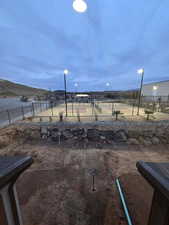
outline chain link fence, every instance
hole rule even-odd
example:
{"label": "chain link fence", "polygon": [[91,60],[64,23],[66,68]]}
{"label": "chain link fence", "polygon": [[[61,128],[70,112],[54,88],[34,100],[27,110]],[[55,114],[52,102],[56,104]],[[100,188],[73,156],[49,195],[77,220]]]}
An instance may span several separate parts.
{"label": "chain link fence", "polygon": [[[169,111],[169,97],[167,96],[143,96],[141,97],[140,108],[143,108],[145,110],[149,110],[153,112],[153,113],[158,112],[167,113],[168,115]],[[138,99],[125,99],[120,101],[123,103],[127,103],[125,104],[131,105],[136,108],[138,107]]]}
{"label": "chain link fence", "polygon": [[[19,120],[23,120],[29,117],[33,118],[32,122],[33,121],[50,121],[59,121],[64,118],[68,121],[98,121],[104,121],[112,119],[116,119],[120,118],[125,120],[134,118],[134,116],[138,115],[138,99],[117,98],[119,99],[105,99],[101,100],[97,99],[78,101],[74,99],[69,99],[67,102],[67,118],[66,115],[66,109],[64,100],[53,103],[45,102],[39,102],[33,103],[27,106],[23,106],[9,110],[5,110],[0,112],[0,127],[13,123]],[[142,96],[140,106],[140,116],[145,117],[147,109],[153,113],[160,112],[165,114],[165,115],[169,114],[169,101],[168,96]]]}
{"label": "chain link fence", "polygon": [[55,106],[55,104],[52,104],[48,102],[35,102],[37,103],[33,103],[27,106],[23,106],[7,110],[0,111],[0,127],[2,127],[13,123],[19,120],[24,120],[24,119],[29,117],[33,117],[39,114],[39,113],[49,109],[50,108]]}

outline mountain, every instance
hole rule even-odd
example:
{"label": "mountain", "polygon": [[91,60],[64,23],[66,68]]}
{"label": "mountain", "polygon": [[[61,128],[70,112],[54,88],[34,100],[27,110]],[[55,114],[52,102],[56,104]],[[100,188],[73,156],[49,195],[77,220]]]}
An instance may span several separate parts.
{"label": "mountain", "polygon": [[0,96],[28,96],[43,95],[48,92],[47,91],[47,90],[35,88],[20,84],[11,82],[7,80],[4,80],[0,79]]}

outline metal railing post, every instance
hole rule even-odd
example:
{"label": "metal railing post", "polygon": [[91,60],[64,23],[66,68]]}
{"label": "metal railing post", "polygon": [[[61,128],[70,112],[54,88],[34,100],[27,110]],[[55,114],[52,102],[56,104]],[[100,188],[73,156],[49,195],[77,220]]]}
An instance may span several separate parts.
{"label": "metal railing post", "polygon": [[8,109],[7,112],[9,124],[11,124],[12,121],[11,120],[10,111]]}

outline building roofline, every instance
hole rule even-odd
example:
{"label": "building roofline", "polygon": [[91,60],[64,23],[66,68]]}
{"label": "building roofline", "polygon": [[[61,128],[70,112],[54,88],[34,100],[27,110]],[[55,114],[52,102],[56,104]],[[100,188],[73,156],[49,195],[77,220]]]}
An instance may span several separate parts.
{"label": "building roofline", "polygon": [[169,80],[165,80],[163,81],[159,81],[147,83],[144,83],[143,86],[148,85],[160,83],[169,82]]}

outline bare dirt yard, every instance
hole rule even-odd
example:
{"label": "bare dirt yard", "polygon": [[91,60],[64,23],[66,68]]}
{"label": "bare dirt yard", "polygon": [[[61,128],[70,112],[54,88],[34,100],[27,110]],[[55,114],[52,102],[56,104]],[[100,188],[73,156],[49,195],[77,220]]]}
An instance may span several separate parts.
{"label": "bare dirt yard", "polygon": [[[0,155],[31,155],[34,159],[34,163],[20,178],[17,183],[17,188],[23,216],[24,224],[27,225],[116,225],[127,225],[120,201],[115,183],[115,178],[120,177],[121,183],[124,189],[131,214],[135,225],[144,225],[147,223],[153,190],[139,174],[136,169],[136,162],[140,160],[158,162],[169,162],[169,145],[160,144],[153,146],[148,146],[138,145],[134,146],[122,145],[115,145],[114,147],[101,149],[95,148],[74,149],[72,145],[68,148],[60,147],[54,142],[47,140],[34,140],[27,139],[27,141],[21,142],[21,135],[14,143],[0,149]],[[92,175],[93,168],[95,171],[95,189],[93,192]],[[10,127],[5,130],[9,134]],[[16,137],[19,135],[16,131]],[[3,135],[5,132],[3,128]]]}

